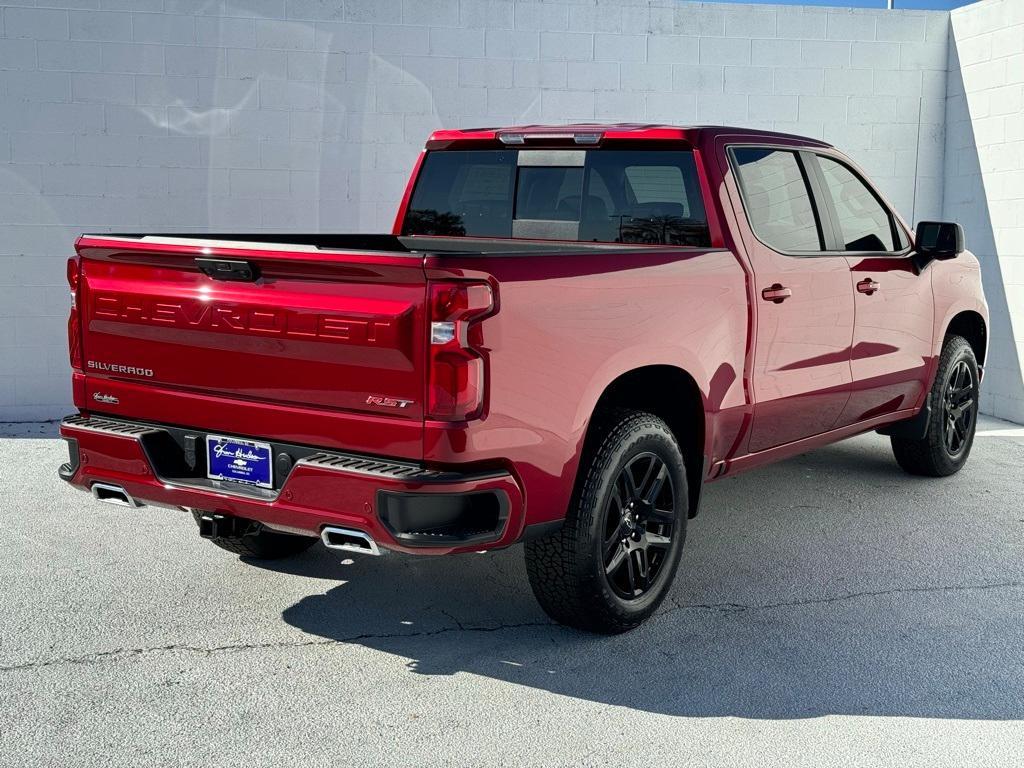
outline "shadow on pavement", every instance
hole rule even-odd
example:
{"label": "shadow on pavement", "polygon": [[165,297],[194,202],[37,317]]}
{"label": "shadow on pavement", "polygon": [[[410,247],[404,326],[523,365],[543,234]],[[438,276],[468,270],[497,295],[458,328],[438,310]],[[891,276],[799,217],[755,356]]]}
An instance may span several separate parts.
{"label": "shadow on pavement", "polygon": [[[1024,718],[1024,634],[1019,618],[1024,572],[1018,552],[994,550],[987,540],[968,550],[979,537],[963,520],[975,503],[966,469],[959,480],[924,481],[901,475],[880,439],[871,435],[708,487],[705,510],[692,524],[675,588],[653,620],[634,632],[612,638],[587,635],[551,624],[529,593],[520,546],[503,552],[427,559],[393,555],[339,563],[338,555],[319,548],[290,563],[256,565],[340,582],[325,593],[304,598],[283,612],[284,621],[310,634],[393,654],[415,674],[441,676],[471,673],[576,698],[657,713],[695,717],[797,718],[836,714],[974,719]],[[983,461],[975,460],[974,471],[984,473]]]}

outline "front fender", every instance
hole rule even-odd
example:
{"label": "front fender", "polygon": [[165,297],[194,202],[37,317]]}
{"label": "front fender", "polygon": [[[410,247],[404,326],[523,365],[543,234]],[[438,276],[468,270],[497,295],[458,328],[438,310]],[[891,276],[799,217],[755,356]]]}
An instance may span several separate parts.
{"label": "front fender", "polygon": [[[933,336],[933,350],[936,358],[940,355],[944,338],[953,319],[963,312],[970,311],[979,314],[984,322],[986,330],[990,328],[989,311],[983,288],[980,265],[976,257],[969,251],[954,259],[932,264],[932,282],[934,301],[935,332]],[[987,354],[990,333],[986,333],[985,340]]]}

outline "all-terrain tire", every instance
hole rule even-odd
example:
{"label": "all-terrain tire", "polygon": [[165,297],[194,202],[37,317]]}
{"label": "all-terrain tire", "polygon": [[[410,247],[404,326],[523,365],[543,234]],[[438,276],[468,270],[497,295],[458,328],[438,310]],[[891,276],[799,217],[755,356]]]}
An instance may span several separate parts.
{"label": "all-terrain tire", "polygon": [[[928,396],[931,412],[928,428],[923,438],[915,439],[894,436],[890,439],[897,463],[907,472],[914,475],[937,477],[952,475],[961,469],[968,459],[973,443],[977,420],[979,389],[978,365],[973,349],[967,340],[957,335],[950,335],[945,340],[934,382]],[[951,451],[951,444],[957,449]]]}
{"label": "all-terrain tire", "polygon": [[[658,608],[671,586],[685,539],[688,510],[687,478],[684,457],[670,428],[663,420],[649,413],[617,408],[595,415],[596,436],[580,466],[577,487],[563,527],[555,534],[525,543],[526,565],[531,587],[543,610],[556,621],[580,629],[606,634],[620,633],[637,627]],[[650,521],[668,516],[651,505],[646,525],[635,515],[632,528],[613,527],[631,525],[623,500],[624,471],[643,473],[643,462],[652,461],[648,474],[655,472],[654,459],[663,463],[665,480],[660,491],[655,491],[663,510],[667,505],[664,485],[668,485],[673,501],[672,523]],[[634,540],[640,527],[645,542],[649,534],[671,541],[642,554],[648,576],[657,562],[658,568],[645,591],[637,595],[633,589],[634,561],[626,538],[620,543],[626,554],[613,551],[612,558],[628,557],[630,561],[609,575],[607,557],[621,532],[630,532]],[[648,478],[646,474],[638,486],[638,500]],[[667,537],[650,531],[671,532]],[[635,596],[623,595],[627,587]]]}

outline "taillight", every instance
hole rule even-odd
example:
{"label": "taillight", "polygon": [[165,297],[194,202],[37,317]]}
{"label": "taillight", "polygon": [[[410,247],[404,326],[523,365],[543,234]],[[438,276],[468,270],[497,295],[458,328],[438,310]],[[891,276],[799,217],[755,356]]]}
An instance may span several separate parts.
{"label": "taillight", "polygon": [[66,274],[71,296],[71,306],[68,324],[68,343],[70,363],[75,370],[82,370],[82,358],[80,324],[79,313],[77,305],[77,296],[81,273],[80,260],[76,255],[68,259]]}
{"label": "taillight", "polygon": [[461,421],[479,416],[483,408],[485,391],[485,361],[481,353],[483,344],[482,329],[478,321],[490,314],[494,306],[494,298],[490,285],[484,282],[445,282],[429,282],[428,291],[430,326],[429,351],[429,368],[427,388],[427,418],[448,421]]}

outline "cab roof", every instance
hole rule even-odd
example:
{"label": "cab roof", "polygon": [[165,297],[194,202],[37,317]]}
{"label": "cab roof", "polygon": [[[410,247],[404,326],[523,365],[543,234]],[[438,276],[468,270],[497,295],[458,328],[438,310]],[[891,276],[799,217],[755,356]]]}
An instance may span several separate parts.
{"label": "cab roof", "polygon": [[832,145],[817,139],[766,130],[717,125],[678,126],[656,123],[577,123],[573,124],[536,124],[516,126],[463,129],[443,129],[432,132],[427,142],[427,149],[440,149],[455,143],[480,141],[485,142],[498,142],[510,146],[539,143],[549,141],[558,143],[562,142],[580,145],[598,145],[605,140],[668,141],[683,141],[692,145],[723,135],[763,138],[767,140],[778,139],[798,140],[809,146],[828,147]]}

